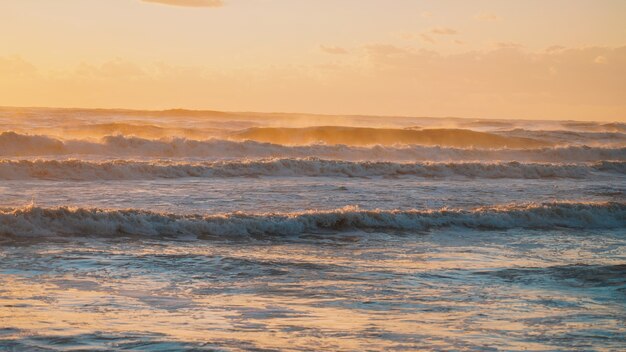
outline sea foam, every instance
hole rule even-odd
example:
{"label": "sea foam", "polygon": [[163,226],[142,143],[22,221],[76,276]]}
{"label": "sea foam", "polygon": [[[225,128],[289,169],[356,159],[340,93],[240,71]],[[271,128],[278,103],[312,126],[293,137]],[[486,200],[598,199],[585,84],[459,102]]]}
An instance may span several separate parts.
{"label": "sea foam", "polygon": [[301,146],[290,146],[250,141],[235,141],[215,139],[199,140],[180,138],[159,139],[157,140],[123,136],[107,136],[98,141],[82,140],[62,140],[42,135],[26,135],[3,131],[0,135],[0,155],[5,156],[91,155],[120,157],[156,157],[179,158],[191,157],[212,158],[266,158],[271,157],[292,158],[315,157],[346,160],[428,161],[487,161],[508,160],[525,161],[569,162],[580,162],[606,160],[626,161],[626,147],[594,147],[582,146],[550,147],[522,149],[499,148],[495,149],[458,148],[435,146],[406,145],[386,146],[354,146],[317,144]]}
{"label": "sea foam", "polygon": [[626,161],[605,161],[589,164],[520,163],[516,162],[423,162],[405,163],[389,162],[326,160],[314,158],[280,159],[244,160],[209,162],[148,162],[121,160],[100,162],[76,160],[4,160],[0,161],[0,180],[17,180],[28,179],[89,181],[96,180],[123,180],[196,177],[206,178],[221,177],[256,177],[260,176],[277,177],[401,177],[406,176],[430,178],[460,177],[483,178],[509,178],[532,179],[555,178],[586,178],[599,173],[626,174]]}
{"label": "sea foam", "polygon": [[569,228],[574,229],[613,229],[626,227],[626,203],[613,202],[595,203],[577,203],[557,202],[552,203],[507,205],[484,207],[467,210],[462,209],[364,210],[354,207],[347,207],[335,210],[256,214],[236,213],[212,215],[188,215],[157,213],[143,210],[110,210],[62,207],[56,208],[43,208],[32,206],[21,208],[0,210],[0,238],[55,236],[147,236],[224,238],[230,236],[279,236],[321,232],[336,232],[348,230],[369,230],[418,232],[447,227],[488,230]]}

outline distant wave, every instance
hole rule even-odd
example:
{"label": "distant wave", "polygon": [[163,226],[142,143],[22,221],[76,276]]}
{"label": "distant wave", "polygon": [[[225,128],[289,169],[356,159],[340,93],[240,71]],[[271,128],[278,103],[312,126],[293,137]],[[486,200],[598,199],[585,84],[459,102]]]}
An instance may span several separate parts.
{"label": "distant wave", "polygon": [[587,131],[610,132],[621,132],[626,133],[626,123],[612,122],[614,123],[605,123],[603,124],[595,122],[573,121],[569,121],[567,122],[561,122],[562,126],[568,129],[573,129],[579,131]]}
{"label": "distant wave", "polygon": [[168,237],[193,236],[204,238],[223,238],[229,236],[260,236],[293,235],[323,231],[370,230],[426,231],[432,229],[450,227],[501,230],[517,228],[532,229],[570,228],[577,229],[603,228],[607,229],[626,228],[626,203],[607,202],[603,203],[551,203],[486,207],[467,210],[438,209],[434,210],[362,210],[352,207],[327,211],[311,211],[283,214],[279,213],[257,214],[234,213],[208,216],[167,214],[138,210],[107,210],[63,207],[55,208],[30,207],[0,210],[0,239],[23,236],[164,236]]}
{"label": "distant wave", "polygon": [[104,137],[98,142],[82,140],[70,140],[64,141],[47,136],[18,134],[13,132],[0,133],[0,155],[5,156],[85,155],[93,155],[123,157],[189,157],[216,158],[266,158],[273,157],[290,158],[317,157],[330,159],[353,160],[426,161],[440,161],[501,160],[561,162],[586,162],[604,160],[626,161],[626,147],[612,148],[579,146],[538,148],[532,149],[470,149],[428,146],[383,146],[363,147],[340,145],[323,145],[289,146],[249,141],[239,142],[215,139],[203,140],[194,140],[178,138],[154,140],[135,137],[113,136]]}
{"label": "distant wave", "polygon": [[215,128],[200,127],[190,128],[168,126],[161,126],[153,124],[141,123],[109,122],[111,123],[99,123],[71,126],[66,126],[62,128],[57,128],[58,132],[63,136],[82,137],[98,137],[110,135],[119,135],[134,136],[144,138],[163,138],[175,136],[190,138],[209,138],[218,135],[223,134],[223,130]]}
{"label": "distant wave", "polygon": [[620,132],[586,132],[578,131],[556,130],[536,130],[514,129],[512,130],[493,132],[502,136],[513,137],[520,137],[547,140],[560,145],[587,145],[610,146],[626,146],[626,133]]}
{"label": "distant wave", "polygon": [[552,143],[538,139],[522,137],[512,137],[463,129],[422,129],[424,130],[356,127],[328,126],[294,128],[260,127],[252,128],[232,134],[231,137],[240,140],[251,140],[259,142],[268,142],[286,145],[306,145],[314,143],[324,143],[330,145],[342,144],[363,146],[372,145],[393,145],[400,144],[423,145],[433,145],[462,148],[472,147],[481,148],[534,148],[551,146]]}
{"label": "distant wave", "polygon": [[365,161],[357,162],[308,158],[304,159],[279,159],[240,161],[227,161],[196,163],[173,163],[128,161],[124,160],[95,162],[76,160],[32,160],[0,160],[0,180],[42,179],[47,180],[120,180],[199,177],[254,177],[258,176],[357,177],[385,177],[408,176],[439,178],[456,176],[478,178],[512,178],[531,179],[554,178],[585,178],[596,172],[606,172],[626,174],[626,162],[618,161],[614,162],[604,161],[591,164],[549,164],[512,162],[484,163],[478,162],[444,163],[420,162],[412,163],[376,162]]}

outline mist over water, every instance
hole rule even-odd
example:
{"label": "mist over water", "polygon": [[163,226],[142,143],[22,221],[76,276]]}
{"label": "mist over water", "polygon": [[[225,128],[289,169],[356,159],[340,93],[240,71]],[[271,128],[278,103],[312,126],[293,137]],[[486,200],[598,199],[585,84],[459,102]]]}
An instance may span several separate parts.
{"label": "mist over water", "polygon": [[539,121],[241,113],[177,110],[155,111],[0,108],[0,350],[124,349],[159,350],[298,350],[524,350],[618,350],[626,344],[623,318],[626,314],[626,128],[623,123]]}

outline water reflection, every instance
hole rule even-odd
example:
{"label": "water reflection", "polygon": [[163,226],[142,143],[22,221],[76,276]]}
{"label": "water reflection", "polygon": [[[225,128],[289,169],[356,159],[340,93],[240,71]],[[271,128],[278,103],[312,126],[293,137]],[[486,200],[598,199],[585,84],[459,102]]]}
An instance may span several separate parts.
{"label": "water reflection", "polygon": [[586,349],[614,350],[625,343],[626,289],[626,237],[618,231],[550,232],[535,231],[473,232],[452,229],[426,235],[362,233],[292,238],[271,241],[253,240],[234,242],[194,241],[123,241],[87,239],[84,243],[6,245],[0,248],[0,326],[0,344],[19,350],[41,348],[53,349],[85,348],[161,350],[210,349],[246,350],[255,349],[329,350],[458,349],[552,350],[572,346]]}

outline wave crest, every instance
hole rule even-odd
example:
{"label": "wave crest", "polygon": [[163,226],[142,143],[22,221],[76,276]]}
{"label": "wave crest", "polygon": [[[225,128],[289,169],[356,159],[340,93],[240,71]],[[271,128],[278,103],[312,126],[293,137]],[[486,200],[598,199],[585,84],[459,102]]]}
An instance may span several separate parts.
{"label": "wave crest", "polygon": [[611,148],[579,146],[538,148],[534,149],[470,149],[430,146],[383,146],[363,147],[340,145],[323,145],[289,146],[249,141],[240,142],[216,139],[202,140],[193,140],[181,138],[154,140],[135,137],[109,136],[102,138],[100,142],[81,140],[62,141],[48,136],[23,135],[12,132],[0,133],[0,155],[9,156],[78,155],[94,155],[124,157],[171,157],[234,158],[266,158],[271,157],[292,158],[315,157],[346,160],[368,160],[411,161],[498,160],[576,162],[607,160],[626,161],[626,147]]}
{"label": "wave crest", "polygon": [[212,238],[222,238],[230,236],[278,236],[331,231],[358,230],[393,230],[415,232],[447,227],[501,230],[518,228],[529,229],[542,229],[565,228],[581,229],[600,228],[605,229],[626,228],[626,203],[608,202],[604,203],[550,203],[485,207],[468,210],[453,209],[421,210],[362,210],[352,207],[326,211],[311,211],[282,214],[278,213],[256,214],[234,213],[208,216],[167,214],[138,210],[107,210],[63,207],[55,208],[30,207],[0,210],[0,237],[43,236],[160,236],[173,237],[190,236]]}
{"label": "wave crest", "polygon": [[366,146],[367,145],[391,145],[400,144],[423,145],[435,145],[462,148],[472,147],[487,148],[534,148],[551,146],[552,143],[538,139],[514,136],[503,136],[495,134],[464,129],[423,129],[425,130],[335,126],[319,126],[315,127],[292,128],[276,127],[258,127],[252,128],[232,134],[231,137],[241,140],[251,140],[259,142],[279,143],[285,145],[307,145],[320,142],[331,145],[341,144]]}
{"label": "wave crest", "polygon": [[280,159],[237,161],[227,161],[196,163],[169,163],[130,161],[123,160],[98,162],[75,160],[51,160],[21,161],[6,160],[0,161],[0,180],[36,179],[89,181],[94,180],[121,180],[200,177],[255,177],[262,176],[295,177],[391,177],[410,176],[431,178],[460,177],[483,178],[509,178],[532,179],[555,178],[585,178],[596,172],[605,172],[626,174],[626,162],[616,162],[604,161],[593,164],[551,164],[510,162],[488,163],[476,162],[444,163],[422,162],[412,163],[372,162],[368,161],[358,162],[307,158],[303,159]]}

